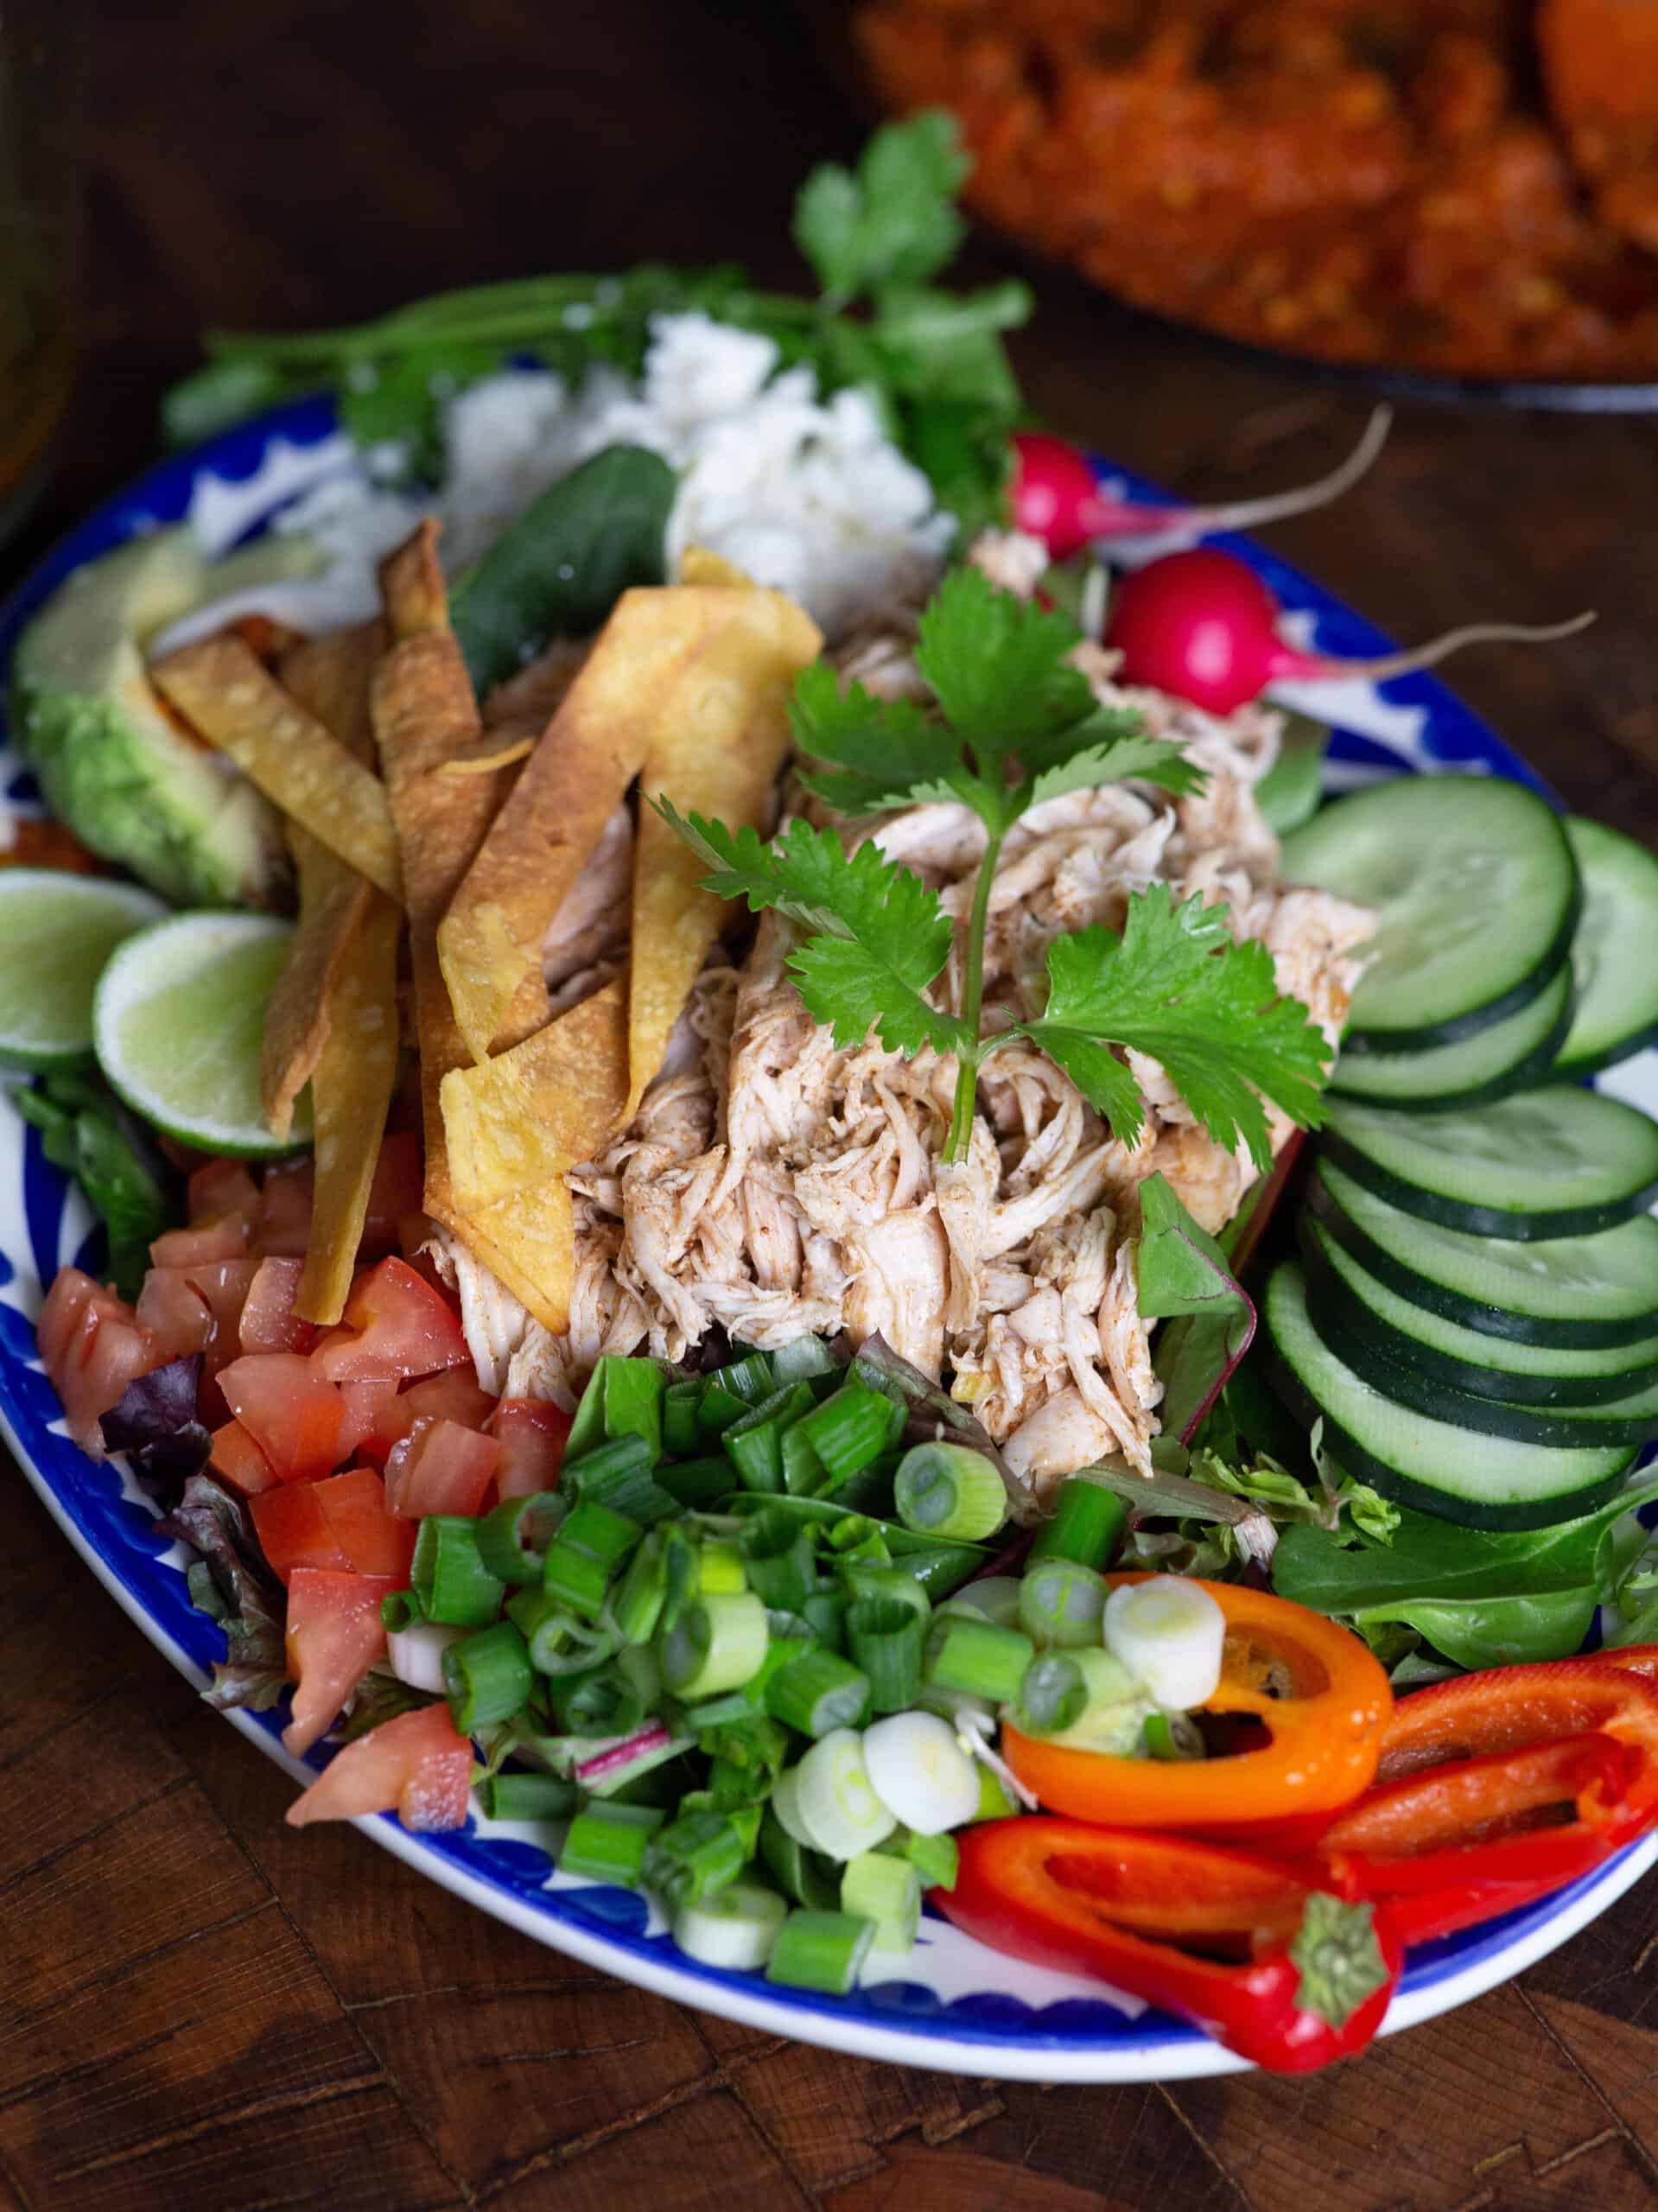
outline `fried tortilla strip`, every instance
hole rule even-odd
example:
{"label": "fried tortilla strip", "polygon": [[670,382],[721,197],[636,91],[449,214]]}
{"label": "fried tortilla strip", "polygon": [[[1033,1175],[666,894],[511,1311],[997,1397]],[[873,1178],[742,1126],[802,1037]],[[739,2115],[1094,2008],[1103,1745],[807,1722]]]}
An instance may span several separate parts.
{"label": "fried tortilla strip", "polygon": [[428,1211],[442,1219],[451,1203],[439,1091],[443,1074],[467,1058],[437,963],[435,928],[485,836],[515,772],[508,768],[454,780],[435,774],[444,763],[477,743],[480,728],[469,678],[446,620],[441,575],[435,582],[435,530],[426,524],[390,558],[380,572],[393,641],[374,671],[370,715],[400,849],[409,924],[416,1024],[421,1065]]}
{"label": "fried tortilla strip", "polygon": [[680,586],[746,589],[755,588],[753,581],[744,570],[712,550],[696,543],[686,546],[678,563],[675,582]]}
{"label": "fried tortilla strip", "polygon": [[661,708],[676,678],[730,614],[730,593],[638,588],[625,593],[524,768],[511,803],[504,807],[439,929],[440,959],[460,1026],[477,1060],[530,1034],[508,1020],[512,997],[526,972],[538,966],[543,938],[643,761]]}
{"label": "fried tortilla strip", "polygon": [[349,944],[334,984],[331,1026],[312,1080],[314,1131],[314,1191],[311,1231],[293,1308],[302,1319],[324,1326],[340,1321],[349,1295],[371,1189],[398,1070],[397,953],[404,920],[399,906],[370,888],[371,907]]}
{"label": "fried tortilla strip", "polygon": [[149,673],[167,699],[191,725],[233,760],[277,808],[395,899],[402,897],[397,843],[384,790],[375,776],[270,674],[240,637],[221,634],[181,648],[155,664]]}
{"label": "fried tortilla strip", "polygon": [[562,1335],[569,1327],[569,1303],[574,1275],[574,1227],[572,1196],[562,1174],[469,1215],[451,1214],[438,1217],[553,1335]]}
{"label": "fried tortilla strip", "polygon": [[725,606],[727,620],[681,676],[657,721],[643,771],[634,871],[629,1004],[627,1119],[663,1064],[671,1034],[727,912],[727,904],[700,887],[707,864],[663,821],[650,801],[665,796],[683,815],[694,810],[732,826],[771,827],[774,785],[788,746],[787,701],[795,677],[822,652],[822,633],[803,609],[776,591],[725,589],[703,593]]}
{"label": "fried tortilla strip", "polygon": [[555,1178],[601,1152],[626,1107],[627,1086],[627,1023],[625,986],[613,982],[512,1049],[474,1067],[452,1069],[442,1079],[441,1101],[454,1200],[469,1213]]}
{"label": "fried tortilla strip", "polygon": [[[260,1093],[267,1122],[279,1140],[289,1135],[295,1102],[318,1065],[328,1037],[333,999],[351,944],[378,894],[367,880],[296,823],[289,823],[288,834],[298,877],[299,915],[289,953],[269,1004],[263,1040]],[[380,645],[379,625],[368,624],[300,645],[285,654],[278,671],[283,687],[360,762],[372,763],[373,743],[368,713],[369,684]]]}

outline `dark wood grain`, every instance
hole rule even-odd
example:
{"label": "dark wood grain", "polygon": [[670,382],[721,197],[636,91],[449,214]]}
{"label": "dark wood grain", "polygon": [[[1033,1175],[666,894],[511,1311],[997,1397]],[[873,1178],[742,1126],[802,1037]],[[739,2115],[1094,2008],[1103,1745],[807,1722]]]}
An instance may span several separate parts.
{"label": "dark wood grain", "polygon": [[[288,1783],[176,1677],[79,1566],[20,1478],[0,1473],[0,2201],[35,2212],[213,2212],[351,2205],[375,2212],[750,2205],[901,2212],[992,2205],[1007,2212],[1518,2212],[1648,2205],[1658,2193],[1658,1885],[1649,1885],[1514,1986],[1305,2085],[1247,2076],[1166,2088],[1041,2089],[891,2069],[802,2048],[683,2012],[523,1942],[344,1829],[286,1830]],[[88,353],[80,403],[47,503],[0,562],[9,573],[154,452],[156,401],[204,322],[340,321],[450,282],[654,257],[743,257],[768,282],[796,278],[783,211],[810,161],[854,147],[861,127],[794,14],[765,0],[607,0],[606,6],[390,0],[110,0],[96,13]],[[1601,611],[1593,632],[1547,653],[1469,655],[1457,684],[1576,804],[1658,841],[1651,518],[1658,504],[1658,423],[1407,409],[1381,469],[1337,510],[1281,527],[1274,542],[1398,636],[1416,639],[1466,617]],[[1047,416],[1183,490],[1219,496],[1296,481],[1344,448],[1363,414],[1363,397],[1140,326],[1058,278],[1016,350],[1032,402]]]}

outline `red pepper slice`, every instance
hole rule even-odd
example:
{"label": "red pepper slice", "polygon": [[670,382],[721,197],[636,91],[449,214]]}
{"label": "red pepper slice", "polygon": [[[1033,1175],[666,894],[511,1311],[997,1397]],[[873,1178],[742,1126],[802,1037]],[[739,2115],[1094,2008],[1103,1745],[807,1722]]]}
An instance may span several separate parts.
{"label": "red pepper slice", "polygon": [[[1332,1822],[1317,1847],[1330,1878],[1346,1892],[1415,1901],[1398,1916],[1413,1941],[1474,1923],[1577,1878],[1658,1821],[1658,1686],[1622,1654],[1491,1670],[1414,1692],[1399,1702],[1385,1735],[1375,1786]],[[1490,1892],[1485,1911],[1474,1910],[1480,1891]],[[1438,1892],[1445,1899],[1437,1913],[1429,1902]]]}
{"label": "red pepper slice", "polygon": [[994,1948],[1044,1966],[1090,1974],[1199,2025],[1233,2051],[1273,2071],[1305,2072],[1365,2048],[1382,2018],[1401,1967],[1402,1947],[1385,1910],[1333,1895],[1279,1861],[1191,1839],[1140,1829],[1112,1829],[1070,1820],[1032,1816],[975,1825],[959,1837],[960,1864],[954,1889],[932,1892],[932,1901],[957,1925]]}

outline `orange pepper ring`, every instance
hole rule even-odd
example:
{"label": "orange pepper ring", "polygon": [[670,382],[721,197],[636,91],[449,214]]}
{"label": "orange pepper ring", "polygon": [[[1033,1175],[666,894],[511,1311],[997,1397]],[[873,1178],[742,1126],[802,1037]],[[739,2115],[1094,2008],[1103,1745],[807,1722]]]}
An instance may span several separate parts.
{"label": "orange pepper ring", "polygon": [[[1232,1834],[1261,1823],[1330,1816],[1363,1794],[1375,1777],[1394,1700],[1385,1671],[1358,1637],[1322,1616],[1259,1590],[1200,1580],[1220,1606],[1228,1625],[1220,1685],[1202,1710],[1256,1717],[1270,1733],[1267,1745],[1217,1758],[1179,1763],[1120,1757],[1057,1745],[1003,1724],[1001,1751],[1013,1772],[1050,1811],[1119,1827],[1162,1827],[1197,1834]],[[1260,1651],[1281,1662],[1301,1693],[1276,1698],[1260,1688],[1248,1662]],[[1109,1576],[1113,1586],[1153,1579],[1141,1573]]]}

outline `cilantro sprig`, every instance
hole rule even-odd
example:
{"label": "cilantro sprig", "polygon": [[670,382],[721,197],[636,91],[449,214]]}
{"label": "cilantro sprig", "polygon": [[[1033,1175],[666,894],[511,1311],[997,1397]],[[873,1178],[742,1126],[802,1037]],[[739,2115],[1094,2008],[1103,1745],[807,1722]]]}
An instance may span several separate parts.
{"label": "cilantro sprig", "polygon": [[929,111],[877,132],[854,169],[825,164],[809,175],[796,200],[793,233],[821,288],[817,300],[757,291],[737,266],[687,269],[642,264],[619,276],[547,275],[437,295],[359,326],[294,334],[209,332],[206,365],[170,391],[162,407],[168,434],[179,443],[209,436],[252,412],[324,385],[336,389],[343,425],[363,449],[399,449],[411,474],[430,480],[441,463],[443,402],[510,363],[544,365],[575,380],[601,361],[638,373],[657,315],[695,311],[773,339],[786,363],[810,363],[824,393],[857,385],[869,393],[890,433],[931,479],[939,502],[969,532],[1000,510],[1009,464],[1009,438],[1022,406],[1000,334],[1028,319],[1029,289],[1010,280],[973,293],[951,293],[936,283],[963,236],[954,197],[969,166],[950,116]]}
{"label": "cilantro sprig", "polygon": [[862,817],[931,800],[959,800],[979,816],[987,836],[963,945],[959,1014],[937,1006],[930,994],[952,955],[956,926],[933,891],[866,840],[849,855],[837,831],[797,820],[775,841],[655,802],[708,865],[707,889],[786,916],[803,933],[788,962],[806,1007],[848,1049],[875,1032],[886,1049],[911,1057],[926,1046],[958,1059],[958,1078],[945,1159],[966,1157],[980,1068],[1014,1038],[1032,1043],[1058,1064],[1127,1144],[1144,1128],[1144,1101],[1121,1047],[1155,1058],[1197,1118],[1229,1150],[1242,1141],[1263,1173],[1272,1160],[1263,1095],[1304,1127],[1319,1121],[1329,1047],[1299,1002],[1280,993],[1265,946],[1232,938],[1226,906],[1177,901],[1166,883],[1131,897],[1121,933],[1097,925],[1054,938],[1048,950],[1046,1003],[1040,1015],[982,1033],[983,963],[990,895],[1003,840],[1025,811],[1060,792],[1134,778],[1178,795],[1201,790],[1205,776],[1177,744],[1148,736],[1134,715],[1101,709],[1071,657],[1080,634],[1066,618],[994,588],[977,569],[952,570],[921,618],[916,662],[933,704],[879,699],[819,662],[797,679],[790,710],[805,786],[841,811]]}

